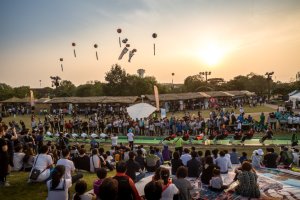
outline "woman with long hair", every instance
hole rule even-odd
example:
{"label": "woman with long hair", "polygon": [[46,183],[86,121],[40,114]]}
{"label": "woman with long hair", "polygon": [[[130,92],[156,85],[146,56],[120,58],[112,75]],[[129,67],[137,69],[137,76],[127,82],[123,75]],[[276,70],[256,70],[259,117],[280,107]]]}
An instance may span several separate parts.
{"label": "woman with long hair", "polygon": [[65,171],[65,167],[62,165],[57,165],[53,170],[51,176],[51,180],[47,181],[48,195],[47,200],[67,200],[69,199],[68,190],[72,185],[72,180],[70,179],[65,179],[64,177]]}
{"label": "woman with long hair", "polygon": [[179,192],[178,188],[171,182],[169,178],[170,178],[170,171],[168,169],[164,168],[162,168],[160,172],[160,176],[163,183],[162,188],[162,193],[161,200],[173,200],[174,195],[178,194]]}
{"label": "woman with long hair", "polygon": [[75,188],[75,190],[76,192],[73,197],[73,200],[96,200],[96,195],[94,193],[90,193],[86,194],[87,189],[87,185],[86,181],[82,180],[80,180],[76,183]]}

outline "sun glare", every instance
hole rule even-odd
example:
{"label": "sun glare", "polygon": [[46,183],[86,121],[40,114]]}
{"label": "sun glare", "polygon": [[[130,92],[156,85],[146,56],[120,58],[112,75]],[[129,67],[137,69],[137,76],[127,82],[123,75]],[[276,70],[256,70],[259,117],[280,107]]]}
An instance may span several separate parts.
{"label": "sun glare", "polygon": [[200,56],[201,58],[207,65],[212,66],[218,64],[223,57],[224,57],[224,53],[225,53],[223,49],[219,46],[215,44],[210,44],[200,50]]}

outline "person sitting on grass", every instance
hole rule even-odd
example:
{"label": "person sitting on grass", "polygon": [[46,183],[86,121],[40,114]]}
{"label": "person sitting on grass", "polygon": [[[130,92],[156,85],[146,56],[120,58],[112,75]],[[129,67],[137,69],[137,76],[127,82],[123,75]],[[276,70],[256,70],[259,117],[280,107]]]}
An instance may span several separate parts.
{"label": "person sitting on grass", "polygon": [[68,192],[69,189],[72,185],[72,180],[70,179],[65,179],[64,177],[65,171],[65,167],[62,165],[57,165],[53,170],[51,176],[51,180],[47,181],[48,195],[47,200],[67,200],[69,199]]}
{"label": "person sitting on grass", "polygon": [[105,178],[102,183],[99,189],[99,193],[96,195],[99,196],[99,199],[104,200],[117,200],[118,196],[118,181],[112,178]]}
{"label": "person sitting on grass", "polygon": [[23,153],[23,149],[22,145],[19,145],[15,147],[15,151],[13,157],[13,165],[14,163],[13,171],[19,171],[23,170],[23,159],[25,155],[25,153]]}
{"label": "person sitting on grass", "polygon": [[221,175],[219,174],[221,174],[219,169],[214,169],[213,172],[213,176],[210,181],[209,184],[209,189],[213,190],[211,191],[221,192],[225,189],[229,187],[224,185],[223,186],[223,181]]}
{"label": "person sitting on grass", "polygon": [[73,197],[73,200],[96,200],[96,195],[93,193],[86,193],[87,189],[87,183],[83,180],[81,180],[77,182],[75,186],[75,192],[76,192]]}
{"label": "person sitting on grass", "polygon": [[80,148],[79,151],[79,156],[75,158],[74,158],[73,162],[74,161],[75,168],[79,170],[90,171],[90,159],[88,155],[86,155],[86,150],[84,148]]}
{"label": "person sitting on grass", "polygon": [[62,158],[58,160],[57,165],[61,165],[65,166],[65,176],[64,178],[73,180],[72,181],[72,184],[77,182],[77,181],[83,177],[83,175],[81,174],[77,174],[72,176],[72,172],[73,174],[75,171],[75,167],[73,161],[70,160],[70,151],[68,149],[64,149],[63,151],[62,149]]}
{"label": "person sitting on grass", "polygon": [[107,170],[105,168],[101,168],[96,172],[98,179],[94,181],[93,186],[94,194],[98,195],[97,196],[97,198],[99,198],[98,193],[99,195],[99,189],[104,179],[105,179],[107,175]]}
{"label": "person sitting on grass", "polygon": [[160,158],[156,155],[155,156],[155,151],[153,148],[151,151],[150,149],[150,154],[146,157],[145,162],[146,160],[146,168],[148,172],[155,172],[156,168],[158,167],[160,162]]}
{"label": "person sitting on grass", "polygon": [[187,162],[188,172],[188,176],[190,177],[194,177],[198,178],[202,170],[202,166],[200,161],[197,159],[198,155],[197,152],[193,151],[192,150],[191,155],[192,159]]}

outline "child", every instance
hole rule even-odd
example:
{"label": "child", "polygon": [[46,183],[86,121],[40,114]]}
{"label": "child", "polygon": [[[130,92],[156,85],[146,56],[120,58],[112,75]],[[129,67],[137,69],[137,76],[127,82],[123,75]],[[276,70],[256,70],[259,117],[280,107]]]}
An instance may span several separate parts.
{"label": "child", "polygon": [[107,174],[107,170],[104,168],[100,168],[97,172],[97,174],[98,180],[94,181],[93,186],[94,190],[94,194],[98,195],[97,196],[98,199],[99,197],[98,198],[99,190],[99,189],[104,179],[106,178]]}
{"label": "child", "polygon": [[213,171],[213,175],[212,179],[211,179],[209,184],[209,188],[214,191],[220,192],[227,188],[227,186],[223,185],[222,177],[220,175],[220,170],[218,169],[214,169]]}
{"label": "child", "polygon": [[96,197],[94,193],[91,193],[85,194],[87,190],[87,183],[83,180],[79,180],[76,184],[75,186],[75,190],[76,192],[73,197],[73,200],[96,200]]}
{"label": "child", "polygon": [[65,170],[65,166],[61,165],[57,165],[54,169],[51,176],[51,180],[50,180],[47,182],[48,194],[47,200],[56,200],[58,199],[63,200],[67,200],[69,199],[68,194],[68,190],[72,185],[72,180],[70,179],[64,179]]}
{"label": "child", "polygon": [[241,164],[246,160],[248,160],[247,155],[247,153],[246,152],[242,152],[242,155],[239,159],[239,160]]}

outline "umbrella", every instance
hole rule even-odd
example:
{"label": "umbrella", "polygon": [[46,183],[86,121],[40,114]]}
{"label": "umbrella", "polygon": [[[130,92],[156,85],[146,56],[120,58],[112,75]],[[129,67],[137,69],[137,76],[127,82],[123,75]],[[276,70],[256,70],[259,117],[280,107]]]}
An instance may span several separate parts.
{"label": "umbrella", "polygon": [[135,120],[135,119],[146,118],[144,117],[149,117],[149,115],[153,113],[156,109],[157,108],[149,104],[145,103],[139,103],[137,104],[136,104],[127,108],[127,111],[130,117]]}

